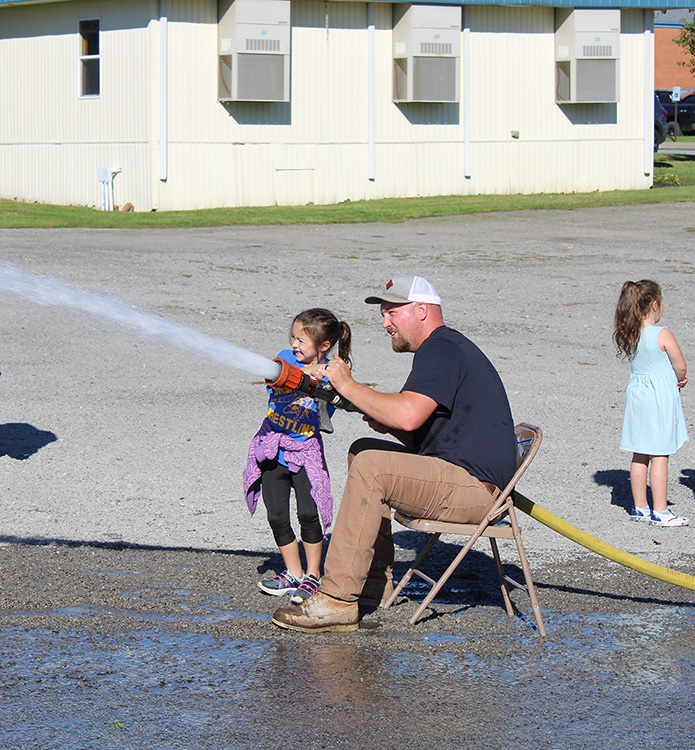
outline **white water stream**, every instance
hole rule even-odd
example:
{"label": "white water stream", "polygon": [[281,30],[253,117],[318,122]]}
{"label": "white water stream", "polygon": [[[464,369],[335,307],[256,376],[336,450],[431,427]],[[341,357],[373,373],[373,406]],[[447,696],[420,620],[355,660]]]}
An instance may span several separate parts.
{"label": "white water stream", "polygon": [[224,340],[210,337],[193,329],[172,323],[154,315],[142,312],[133,307],[116,300],[101,297],[79,289],[72,288],[52,279],[30,275],[6,265],[0,265],[0,291],[15,294],[38,304],[75,310],[131,329],[143,338],[166,344],[218,363],[273,381],[279,374],[278,364],[266,358],[238,347]]}

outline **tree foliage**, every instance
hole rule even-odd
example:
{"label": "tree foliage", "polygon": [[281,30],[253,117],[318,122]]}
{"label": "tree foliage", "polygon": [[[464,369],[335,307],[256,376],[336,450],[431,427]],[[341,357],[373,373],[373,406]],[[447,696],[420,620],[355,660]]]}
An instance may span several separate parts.
{"label": "tree foliage", "polygon": [[695,20],[683,23],[679,36],[675,39],[675,43],[683,49],[687,57],[686,61],[679,61],[678,64],[687,68],[691,74],[695,75]]}

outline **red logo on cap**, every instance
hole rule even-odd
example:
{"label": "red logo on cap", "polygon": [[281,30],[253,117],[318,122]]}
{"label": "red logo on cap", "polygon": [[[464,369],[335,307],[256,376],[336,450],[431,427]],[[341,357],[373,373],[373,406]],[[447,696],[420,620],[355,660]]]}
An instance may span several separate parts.
{"label": "red logo on cap", "polygon": [[390,289],[393,285],[393,281],[391,279],[386,285],[386,290]]}

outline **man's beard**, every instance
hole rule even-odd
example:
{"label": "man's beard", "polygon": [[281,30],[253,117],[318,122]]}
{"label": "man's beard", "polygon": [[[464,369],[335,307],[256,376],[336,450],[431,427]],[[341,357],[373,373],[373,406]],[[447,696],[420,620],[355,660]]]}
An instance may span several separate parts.
{"label": "man's beard", "polygon": [[408,341],[396,333],[396,335],[392,337],[391,342],[393,351],[400,353],[409,352],[410,350],[410,345]]}

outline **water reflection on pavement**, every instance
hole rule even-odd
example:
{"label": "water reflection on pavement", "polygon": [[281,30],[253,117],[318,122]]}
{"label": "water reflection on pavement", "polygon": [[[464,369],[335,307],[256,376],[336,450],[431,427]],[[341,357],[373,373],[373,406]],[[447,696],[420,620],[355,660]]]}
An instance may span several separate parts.
{"label": "water reflection on pavement", "polygon": [[[692,697],[695,680],[695,616],[691,608],[655,606],[627,616],[596,613],[569,616],[545,611],[549,635],[543,642],[524,624],[496,615],[508,630],[506,642],[492,653],[469,651],[462,637],[423,631],[395,638],[382,638],[378,628],[363,628],[350,636],[300,636],[268,630],[269,639],[228,638],[208,634],[135,629],[106,636],[80,628],[23,628],[21,621],[0,631],[3,670],[0,679],[0,745],[4,748],[307,748],[440,748],[467,745],[477,748],[691,748],[695,725]],[[71,614],[77,621],[95,615],[85,610]],[[237,612],[217,616],[238,619]]]}

